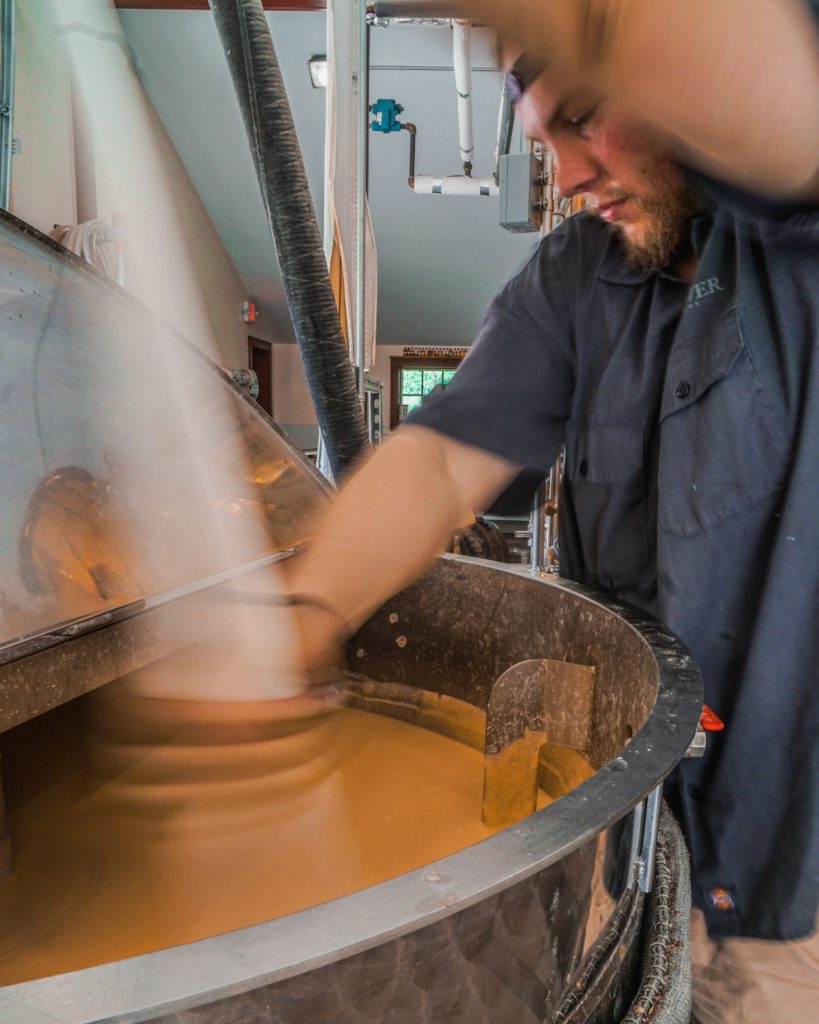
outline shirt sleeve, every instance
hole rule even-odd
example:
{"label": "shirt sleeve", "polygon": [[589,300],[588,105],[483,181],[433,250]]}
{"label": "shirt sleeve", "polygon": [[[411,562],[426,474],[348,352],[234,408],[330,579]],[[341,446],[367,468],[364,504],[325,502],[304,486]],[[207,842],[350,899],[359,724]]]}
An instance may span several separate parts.
{"label": "shirt sleeve", "polygon": [[532,259],[500,292],[488,309],[476,341],[448,386],[411,414],[408,420],[505,458],[521,466],[548,473],[563,443],[564,425],[571,409],[575,364],[574,343],[561,264],[568,234],[562,227],[543,241]]}

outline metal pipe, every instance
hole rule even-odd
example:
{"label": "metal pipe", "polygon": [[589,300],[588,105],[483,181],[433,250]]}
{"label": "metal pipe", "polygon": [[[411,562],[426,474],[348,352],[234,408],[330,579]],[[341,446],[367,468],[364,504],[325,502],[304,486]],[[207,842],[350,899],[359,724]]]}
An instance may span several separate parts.
{"label": "metal pipe", "polygon": [[330,279],[321,236],[287,96],[261,0],[209,0],[239,102],[278,259],[288,305],[322,436],[326,445],[333,475],[337,482],[367,449],[366,425]]}
{"label": "metal pipe", "polygon": [[13,124],[15,81],[15,0],[2,0],[0,11],[0,33],[2,37],[2,83],[0,87],[0,208],[5,210],[9,209],[12,168],[12,158],[14,149]]}
{"label": "metal pipe", "polygon": [[547,486],[544,480],[537,488],[533,497],[531,512],[531,533],[530,570],[535,573],[543,572],[546,568],[545,549],[545,513],[547,494]]}
{"label": "metal pipe", "polygon": [[405,122],[401,127],[409,133],[410,138],[408,183],[410,187],[414,189],[415,181],[416,143],[417,129],[415,124],[410,122]]}
{"label": "metal pipe", "polygon": [[545,548],[547,555],[547,561],[552,568],[555,564],[553,557],[557,536],[557,522],[559,491],[563,465],[563,458],[562,453],[556,461],[548,478],[546,511],[545,542]]}
{"label": "metal pipe", "polygon": [[453,34],[453,63],[456,88],[458,96],[458,117],[460,154],[465,176],[470,177],[474,160],[474,140],[471,67],[471,22],[464,20],[454,20],[452,24]]}
{"label": "metal pipe", "polygon": [[356,284],[355,321],[355,361],[358,369],[357,380],[358,397],[363,411],[365,398],[366,344],[366,239],[367,177],[369,122],[369,40],[366,14],[367,0],[356,0],[358,17],[358,67],[357,71],[358,103],[356,180],[356,222],[355,245]]}

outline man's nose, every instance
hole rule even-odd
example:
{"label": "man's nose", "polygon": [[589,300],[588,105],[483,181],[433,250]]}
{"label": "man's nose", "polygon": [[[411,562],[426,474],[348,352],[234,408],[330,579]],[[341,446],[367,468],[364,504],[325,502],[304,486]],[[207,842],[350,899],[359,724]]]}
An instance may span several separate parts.
{"label": "man's nose", "polygon": [[555,185],[561,196],[568,198],[586,192],[594,191],[601,179],[601,169],[595,160],[580,146],[564,145],[554,147],[555,165]]}

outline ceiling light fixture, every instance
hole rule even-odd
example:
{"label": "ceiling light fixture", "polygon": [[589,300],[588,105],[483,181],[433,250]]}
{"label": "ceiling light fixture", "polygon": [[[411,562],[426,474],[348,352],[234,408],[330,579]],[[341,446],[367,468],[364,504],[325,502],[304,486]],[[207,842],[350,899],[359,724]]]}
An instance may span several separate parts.
{"label": "ceiling light fixture", "polygon": [[328,65],[326,55],[314,55],[308,60],[308,65],[311,81],[314,88],[327,88],[328,76]]}

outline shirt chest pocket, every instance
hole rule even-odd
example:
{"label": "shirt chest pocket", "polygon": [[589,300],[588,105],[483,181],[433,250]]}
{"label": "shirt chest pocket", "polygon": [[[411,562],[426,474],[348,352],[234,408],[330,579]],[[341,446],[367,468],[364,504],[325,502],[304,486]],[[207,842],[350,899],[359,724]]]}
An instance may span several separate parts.
{"label": "shirt chest pocket", "polygon": [[786,472],[788,441],[781,412],[742,338],[735,308],[725,315],[713,332],[675,350],[669,360],[661,409],[658,516],[660,530],[689,537],[706,530],[778,492]]}
{"label": "shirt chest pocket", "polygon": [[566,427],[566,460],[564,489],[569,492],[570,503],[561,507],[561,561],[566,555],[573,570],[581,572],[582,577],[608,589],[616,590],[624,586],[631,586],[644,574],[650,551],[645,466],[644,432],[634,427],[600,423],[579,425],[570,423]]}

